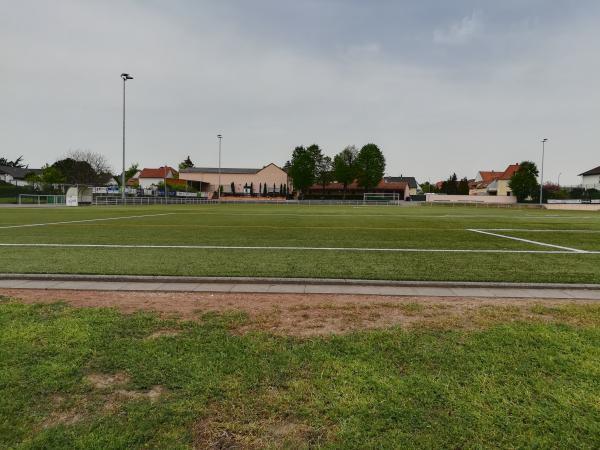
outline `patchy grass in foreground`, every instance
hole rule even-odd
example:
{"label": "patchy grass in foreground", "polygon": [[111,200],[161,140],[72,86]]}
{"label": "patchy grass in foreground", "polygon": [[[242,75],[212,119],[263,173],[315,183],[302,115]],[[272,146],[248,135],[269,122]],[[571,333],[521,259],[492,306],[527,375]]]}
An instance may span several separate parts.
{"label": "patchy grass in foreground", "polygon": [[250,316],[240,311],[204,314],[196,321],[165,320],[147,312],[125,315],[113,309],[74,308],[65,304],[27,305],[6,298],[0,306],[0,447],[35,448],[286,448],[326,447],[345,448],[477,448],[486,447],[597,448],[600,444],[600,307],[593,305],[529,306],[531,315],[515,314],[514,309],[485,307],[471,327],[458,327],[446,322],[423,323],[404,329],[400,327],[307,338],[274,335],[253,330]]}

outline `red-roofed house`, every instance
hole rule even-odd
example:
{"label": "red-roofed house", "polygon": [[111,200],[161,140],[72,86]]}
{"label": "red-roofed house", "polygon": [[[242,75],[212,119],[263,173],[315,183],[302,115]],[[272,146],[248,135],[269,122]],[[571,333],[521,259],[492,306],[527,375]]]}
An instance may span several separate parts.
{"label": "red-roofed house", "polygon": [[511,164],[503,171],[479,171],[474,181],[474,185],[470,190],[469,195],[486,195],[511,196],[512,192],[509,186],[510,179],[519,168],[519,164]]}
{"label": "red-roofed house", "polygon": [[[136,174],[133,178],[129,180],[127,184],[130,184],[136,178],[140,188],[147,189],[151,188],[153,186],[157,186],[165,181],[165,179],[170,180],[175,179],[179,173],[171,167],[167,166],[166,167],[152,168],[145,168]],[[169,181],[167,181],[168,185]]]}

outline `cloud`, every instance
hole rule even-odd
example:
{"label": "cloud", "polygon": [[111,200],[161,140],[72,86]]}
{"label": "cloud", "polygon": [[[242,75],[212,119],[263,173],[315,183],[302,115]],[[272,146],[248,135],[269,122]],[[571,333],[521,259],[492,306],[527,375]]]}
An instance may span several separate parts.
{"label": "cloud", "polygon": [[464,17],[459,21],[443,29],[437,28],[433,34],[433,40],[435,44],[450,45],[460,45],[468,43],[483,33],[484,25],[482,15],[479,11],[473,11],[472,14]]}
{"label": "cloud", "polygon": [[453,171],[470,177],[483,168],[498,169],[513,161],[538,158],[540,135],[551,139],[545,168],[550,178],[562,171],[561,183],[577,183],[576,174],[599,163],[595,144],[600,95],[594,75],[598,72],[600,1],[580,0],[578,8],[565,4],[539,8],[541,0],[508,0],[486,4],[484,13],[472,9],[471,0],[441,3],[437,0],[378,2],[376,7],[359,0],[280,2],[270,0],[215,2],[180,0],[169,2],[119,1],[119,15],[114,15],[114,1],[24,0],[6,3],[9,14],[0,14],[0,71],[0,153],[12,158],[24,154],[31,167],[50,162],[71,148],[86,148],[106,154],[116,168],[120,167],[122,82],[118,75],[126,70],[136,77],[127,87],[127,161],[147,166],[174,165],[189,154],[198,165],[217,164],[217,133],[223,133],[223,164],[253,167],[272,161],[284,163],[295,145],[319,143],[331,156],[349,144],[378,143],[385,152],[390,176],[402,173],[433,180],[446,177]]}

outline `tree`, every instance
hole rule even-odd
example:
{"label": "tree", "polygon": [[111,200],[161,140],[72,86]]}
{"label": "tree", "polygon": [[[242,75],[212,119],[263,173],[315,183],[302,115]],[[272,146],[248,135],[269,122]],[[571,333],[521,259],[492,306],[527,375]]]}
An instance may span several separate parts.
{"label": "tree", "polygon": [[[127,184],[127,181],[133,177],[139,170],[139,163],[133,163],[125,172],[125,181]],[[115,179],[120,186],[121,183],[121,176],[114,176]]]}
{"label": "tree", "polygon": [[5,157],[0,157],[0,166],[4,166],[18,168],[27,168],[28,166],[22,163],[23,159],[23,156],[19,156],[19,157],[12,161],[9,160]]}
{"label": "tree", "polygon": [[25,177],[26,180],[35,185],[37,184],[52,185],[61,184],[65,182],[65,178],[61,172],[55,167],[46,165],[42,170],[42,173],[39,175],[32,173],[27,174]]}
{"label": "tree", "polygon": [[324,194],[326,185],[332,182],[334,178],[333,173],[333,168],[332,159],[328,156],[321,156],[316,163],[316,180],[322,187],[323,192]]}
{"label": "tree", "polygon": [[125,172],[125,179],[126,181],[135,176],[139,170],[139,163],[133,163]]}
{"label": "tree", "polygon": [[459,181],[458,186],[458,195],[469,195],[469,184],[468,179],[465,177]]}
{"label": "tree", "polygon": [[514,173],[509,182],[509,186],[513,193],[517,198],[517,202],[522,202],[530,197],[534,199],[539,197],[539,185],[537,181],[538,171],[536,164],[529,161],[523,161],[519,166],[518,170]]}
{"label": "tree", "polygon": [[356,161],[358,152],[355,146],[348,146],[333,158],[333,176],[336,181],[343,184],[343,197],[345,200],[348,185],[352,183],[357,178],[357,170]]}
{"label": "tree", "polygon": [[420,185],[421,189],[424,193],[435,193],[439,192],[439,190],[436,185],[437,184],[426,181]]}
{"label": "tree", "polygon": [[263,196],[265,196],[266,197],[268,193],[267,191],[267,187],[266,183],[263,183]]}
{"label": "tree", "polygon": [[187,158],[178,165],[179,170],[181,170],[189,168],[194,166],[193,162],[191,160],[189,155],[188,154]]}
{"label": "tree", "polygon": [[77,149],[79,150],[73,150],[68,152],[65,157],[67,159],[71,159],[78,162],[84,162],[88,163],[96,174],[96,181],[93,183],[105,183],[110,176],[112,169],[107,159],[104,155],[87,150]]}
{"label": "tree", "polygon": [[85,161],[78,161],[71,158],[65,158],[54,163],[52,166],[60,172],[64,178],[64,182],[67,184],[96,184],[100,182],[99,179],[100,178],[91,165]]}
{"label": "tree", "polygon": [[234,194],[235,194],[235,184],[232,180],[230,187],[231,187],[231,193]]}
{"label": "tree", "polygon": [[377,145],[370,143],[362,147],[358,154],[356,159],[357,175],[358,184],[364,188],[367,191],[376,186],[382,180],[386,166],[385,157]]}
{"label": "tree", "polygon": [[457,195],[458,193],[458,179],[456,173],[451,174],[448,179],[442,183],[442,186],[441,191],[446,194],[449,195]]}
{"label": "tree", "polygon": [[300,195],[303,195],[306,190],[315,183],[316,161],[315,156],[316,152],[314,146],[309,147],[309,149],[299,146],[294,149],[291,160],[286,165],[288,173]]}

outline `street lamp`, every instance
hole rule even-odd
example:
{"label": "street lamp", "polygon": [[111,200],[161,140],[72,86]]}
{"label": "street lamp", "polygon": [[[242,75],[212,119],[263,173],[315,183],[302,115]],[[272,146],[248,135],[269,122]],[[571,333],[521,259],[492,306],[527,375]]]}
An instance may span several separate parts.
{"label": "street lamp", "polygon": [[562,173],[561,171],[558,175],[558,179],[557,184],[559,188],[560,186],[560,178],[562,174]]}
{"label": "street lamp", "polygon": [[165,204],[167,204],[167,164],[165,164],[164,171],[164,190]]}
{"label": "street lamp", "polygon": [[125,103],[125,94],[126,88],[125,90],[127,80],[132,80],[133,77],[126,73],[122,73],[121,77],[123,80],[123,144],[122,167],[122,178],[121,176],[122,198],[124,204],[125,202],[125,110],[126,112]]}
{"label": "street lamp", "polygon": [[539,203],[541,207],[543,200],[543,187],[544,167],[545,146],[545,144],[548,140],[549,139],[545,138],[541,140],[542,146],[542,161],[541,168],[540,189],[540,196]]}
{"label": "street lamp", "polygon": [[221,151],[222,135],[218,133],[217,137],[219,141],[219,159],[218,164],[218,190],[217,188],[219,202],[220,201],[221,195]]}

